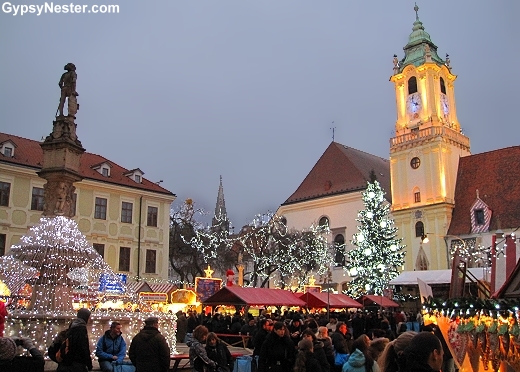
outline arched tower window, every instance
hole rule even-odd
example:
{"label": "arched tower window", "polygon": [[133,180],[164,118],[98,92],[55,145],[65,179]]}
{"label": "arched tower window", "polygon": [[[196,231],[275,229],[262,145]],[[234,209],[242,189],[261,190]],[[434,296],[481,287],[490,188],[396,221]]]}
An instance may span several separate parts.
{"label": "arched tower window", "polygon": [[344,250],[345,246],[345,240],[343,235],[342,234],[338,234],[334,239],[335,261],[334,259],[335,266],[344,266],[345,264],[345,254]]}
{"label": "arched tower window", "polygon": [[329,228],[330,226],[330,222],[328,218],[324,216],[320,218],[319,223],[319,227],[322,228]]}
{"label": "arched tower window", "polygon": [[440,87],[441,93],[446,94],[446,89],[444,80],[441,76],[440,79]]}
{"label": "arched tower window", "polygon": [[416,77],[412,76],[408,81],[408,94],[412,94],[417,92],[417,81]]}
{"label": "arched tower window", "polygon": [[413,193],[414,203],[420,203],[421,201],[421,196],[420,189],[417,187],[416,186],[413,190]]}
{"label": "arched tower window", "polygon": [[424,225],[422,221],[418,221],[415,225],[415,233],[416,237],[422,237],[424,234],[425,236],[424,229]]}

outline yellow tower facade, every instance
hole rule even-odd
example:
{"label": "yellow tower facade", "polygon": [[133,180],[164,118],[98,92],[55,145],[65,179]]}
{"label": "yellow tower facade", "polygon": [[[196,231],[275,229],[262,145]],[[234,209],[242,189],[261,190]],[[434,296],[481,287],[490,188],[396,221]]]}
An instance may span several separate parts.
{"label": "yellow tower facade", "polygon": [[[470,140],[462,133],[456,111],[454,85],[457,76],[452,74],[448,54],[444,60],[437,55],[437,47],[431,40],[418,16],[418,8],[416,5],[416,19],[408,43],[404,48],[405,56],[401,61],[394,55],[394,73],[389,80],[395,84],[397,119],[395,125],[395,137],[390,140],[390,157],[392,204],[392,212],[396,223],[407,247],[405,270],[425,270],[446,269],[450,267],[450,259],[444,238],[448,229],[454,205],[454,195],[459,158],[470,154]],[[427,233],[429,238],[429,243],[423,245],[421,237]]]}

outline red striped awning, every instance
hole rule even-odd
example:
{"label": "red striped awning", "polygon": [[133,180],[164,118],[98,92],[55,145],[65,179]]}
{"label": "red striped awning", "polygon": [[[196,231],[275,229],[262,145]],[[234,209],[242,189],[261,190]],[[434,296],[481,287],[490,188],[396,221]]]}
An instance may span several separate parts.
{"label": "red striped awning", "polygon": [[177,285],[170,283],[158,283],[156,284],[149,284],[150,289],[151,287],[151,292],[162,293],[169,293],[173,291],[178,289]]}

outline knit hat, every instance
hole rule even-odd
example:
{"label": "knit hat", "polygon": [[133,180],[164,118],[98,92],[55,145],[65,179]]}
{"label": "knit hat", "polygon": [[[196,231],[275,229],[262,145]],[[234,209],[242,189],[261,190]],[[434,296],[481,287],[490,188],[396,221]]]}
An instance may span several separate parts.
{"label": "knit hat", "polygon": [[82,319],[86,322],[88,322],[89,318],[91,314],[91,312],[86,308],[82,308],[78,310],[77,315],[78,318]]}
{"label": "knit hat", "polygon": [[12,338],[4,337],[0,337],[0,361],[8,361],[13,360],[16,354],[16,351],[17,347],[15,342]]}

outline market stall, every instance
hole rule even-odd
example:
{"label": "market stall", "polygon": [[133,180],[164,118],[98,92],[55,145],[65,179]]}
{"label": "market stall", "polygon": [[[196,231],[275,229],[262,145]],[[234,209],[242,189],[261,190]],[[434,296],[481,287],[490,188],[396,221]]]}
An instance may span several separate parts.
{"label": "market stall", "polygon": [[364,306],[348,296],[344,294],[338,294],[323,292],[309,292],[305,293],[299,294],[299,298],[303,300],[309,308],[327,308],[340,309],[357,308],[361,308]]}
{"label": "market stall", "polygon": [[292,292],[280,289],[258,288],[233,286],[229,287],[226,286],[221,289],[211,296],[202,302],[203,306],[227,305],[242,306],[286,306],[290,307],[295,306],[305,306],[305,302],[299,298]]}

